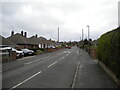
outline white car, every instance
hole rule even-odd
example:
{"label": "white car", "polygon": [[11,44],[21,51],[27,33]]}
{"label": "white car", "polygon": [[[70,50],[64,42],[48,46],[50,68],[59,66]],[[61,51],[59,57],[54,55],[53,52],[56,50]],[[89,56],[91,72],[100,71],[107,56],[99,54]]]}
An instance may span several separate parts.
{"label": "white car", "polygon": [[19,58],[24,56],[24,55],[23,51],[20,51],[14,48],[11,48],[13,49],[11,50],[16,52],[16,58]]}

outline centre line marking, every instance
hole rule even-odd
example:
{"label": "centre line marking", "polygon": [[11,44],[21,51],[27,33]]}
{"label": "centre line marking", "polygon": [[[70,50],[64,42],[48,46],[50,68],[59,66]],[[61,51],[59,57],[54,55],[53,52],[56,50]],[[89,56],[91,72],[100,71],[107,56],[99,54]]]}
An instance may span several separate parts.
{"label": "centre line marking", "polygon": [[31,62],[28,62],[26,63],[23,64],[26,65],[33,63]]}
{"label": "centre line marking", "polygon": [[39,61],[42,59],[44,59],[49,57],[51,56],[47,56],[47,57],[42,58],[29,62],[23,64],[26,65]]}
{"label": "centre line marking", "polygon": [[78,53],[80,52],[76,51],[78,55],[80,54]]}
{"label": "centre line marking", "polygon": [[21,82],[9,89],[10,90],[11,90],[19,86],[24,83],[33,78],[43,72],[41,71],[39,71],[39,72],[35,74]]}
{"label": "centre line marking", "polygon": [[62,59],[58,59],[61,60],[65,58],[65,57],[60,58]]}
{"label": "centre line marking", "polygon": [[48,68],[52,66],[58,62],[56,60],[55,62],[49,65]]}

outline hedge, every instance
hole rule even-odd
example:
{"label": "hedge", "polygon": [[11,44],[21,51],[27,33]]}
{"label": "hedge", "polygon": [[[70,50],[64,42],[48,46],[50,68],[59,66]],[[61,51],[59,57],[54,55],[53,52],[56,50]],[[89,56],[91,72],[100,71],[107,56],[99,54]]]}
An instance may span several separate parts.
{"label": "hedge", "polygon": [[97,51],[98,59],[104,63],[111,71],[112,69],[113,74],[114,72],[116,76],[120,79],[120,28],[118,28],[116,29],[111,31],[106,33],[107,34],[103,34],[98,40],[98,44]]}

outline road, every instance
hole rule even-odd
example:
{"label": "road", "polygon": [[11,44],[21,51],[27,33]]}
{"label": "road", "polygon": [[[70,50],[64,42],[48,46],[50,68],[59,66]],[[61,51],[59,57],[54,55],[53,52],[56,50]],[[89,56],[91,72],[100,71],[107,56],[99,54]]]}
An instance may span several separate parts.
{"label": "road", "polygon": [[[90,57],[87,53],[81,50],[76,47],[72,47],[71,49],[67,49],[61,50],[54,52],[36,56],[28,57],[15,61],[17,62],[12,62],[4,64],[3,63],[3,68],[4,72],[2,74],[2,84],[3,88],[8,88],[11,90],[15,88],[85,88],[85,87],[105,88],[107,84],[107,87],[112,88],[116,87],[115,83],[111,80],[107,74],[99,67],[97,65]],[[91,72],[87,70],[92,70]],[[80,68],[83,67],[85,68]],[[104,82],[103,80],[104,78]]]}

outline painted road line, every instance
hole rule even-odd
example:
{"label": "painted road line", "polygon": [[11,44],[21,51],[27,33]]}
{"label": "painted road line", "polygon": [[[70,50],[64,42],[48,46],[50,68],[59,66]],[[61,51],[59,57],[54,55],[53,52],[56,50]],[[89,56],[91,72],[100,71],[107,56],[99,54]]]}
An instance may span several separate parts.
{"label": "painted road line", "polygon": [[10,90],[11,90],[19,86],[33,78],[43,72],[41,71],[39,71],[39,72],[35,74],[21,82],[9,89]]}
{"label": "painted road line", "polygon": [[28,62],[26,63],[23,64],[26,65],[33,63],[31,62]]}
{"label": "painted road line", "polygon": [[51,56],[48,56],[41,59],[45,59]]}
{"label": "painted road line", "polygon": [[68,56],[70,54],[65,55]]}
{"label": "painted road line", "polygon": [[60,58],[62,59],[58,59],[61,60],[65,58],[65,57]]}
{"label": "painted road line", "polygon": [[33,63],[36,62],[40,61],[42,59],[36,59],[38,60],[34,60]]}
{"label": "painted road line", "polygon": [[30,57],[26,57],[19,59],[16,60],[22,60],[32,58],[36,56],[28,56]]}
{"label": "painted road line", "polygon": [[65,56],[58,60],[63,60],[65,57],[69,55],[70,54],[66,54]]}
{"label": "painted road line", "polygon": [[49,57],[51,56],[46,56],[48,57],[41,58],[30,62],[24,63],[24,65],[28,65],[32,63],[40,61],[42,59],[44,59]]}
{"label": "painted road line", "polygon": [[72,83],[72,87],[70,88],[74,88],[76,80],[77,75],[80,65],[80,61],[78,61],[78,63],[75,73]]}
{"label": "painted road line", "polygon": [[78,53],[80,52],[76,51],[78,55],[80,54]]}
{"label": "painted road line", "polygon": [[58,62],[56,60],[55,62],[49,65],[48,68],[52,66]]}

